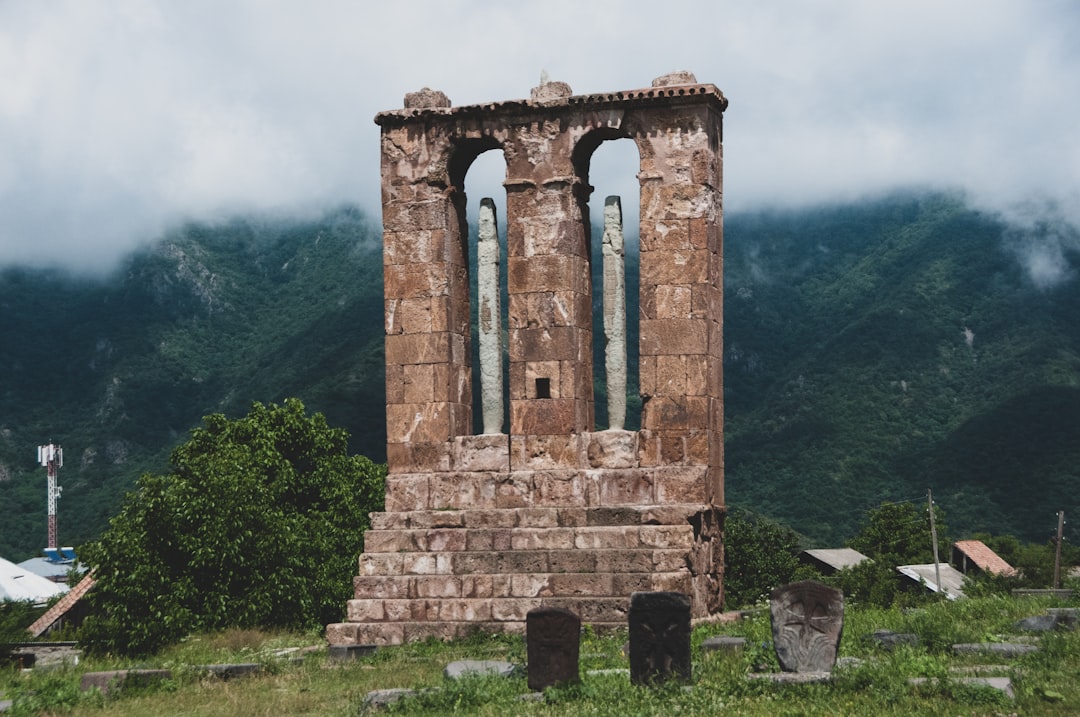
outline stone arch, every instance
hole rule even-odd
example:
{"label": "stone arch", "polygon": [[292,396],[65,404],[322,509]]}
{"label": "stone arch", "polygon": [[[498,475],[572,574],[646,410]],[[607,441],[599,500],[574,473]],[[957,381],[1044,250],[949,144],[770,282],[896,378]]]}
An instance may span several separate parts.
{"label": "stone arch", "polygon": [[[627,264],[627,249],[631,247],[630,259],[636,258],[636,246],[627,247],[627,235],[632,234],[636,245],[638,218],[622,211],[626,192],[634,192],[631,204],[637,206],[640,190],[636,180],[641,166],[640,148],[623,125],[603,126],[588,131],[575,144],[572,155],[576,176],[583,189],[578,195],[582,205],[581,213],[590,247],[593,302],[593,368],[595,379],[595,425],[619,430],[639,424],[637,406],[628,417],[628,394],[633,394],[633,403],[640,402],[639,389],[638,346],[631,339],[637,336],[637,315],[627,308],[638,303],[631,300],[639,284],[636,261]],[[607,191],[594,197],[597,188],[592,183],[593,160],[604,145],[633,146],[633,190],[628,187],[614,194]],[[601,214],[598,227],[591,225],[597,213]]]}

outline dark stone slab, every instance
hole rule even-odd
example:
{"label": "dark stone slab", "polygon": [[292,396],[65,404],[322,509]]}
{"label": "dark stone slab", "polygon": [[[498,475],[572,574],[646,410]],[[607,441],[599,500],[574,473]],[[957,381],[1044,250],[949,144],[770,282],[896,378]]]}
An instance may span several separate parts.
{"label": "dark stone slab", "polygon": [[97,688],[104,694],[130,687],[145,686],[157,683],[172,677],[171,670],[134,669],[96,672],[90,672],[83,674],[80,680],[80,691],[86,691]]}
{"label": "dark stone slab", "polygon": [[1024,643],[965,643],[961,644],[953,644],[952,649],[955,654],[969,654],[990,653],[1001,657],[1012,658],[1034,653],[1039,650],[1038,646]]}
{"label": "dark stone slab", "polygon": [[898,633],[887,630],[879,630],[863,637],[865,640],[886,651],[891,651],[899,646],[919,647],[920,642],[919,638],[916,634],[910,633]]}
{"label": "dark stone slab", "polygon": [[629,618],[629,644],[630,676],[632,684],[651,684],[674,679],[689,681],[691,677],[690,623],[691,599],[686,594],[673,592],[638,592],[631,595]]}
{"label": "dark stone slab", "polygon": [[745,647],[746,639],[741,637],[719,636],[705,639],[701,645],[701,649],[705,651],[719,651],[727,653],[741,653]]}
{"label": "dark stone slab", "polygon": [[808,580],[794,583],[773,590],[770,596],[770,609],[775,650],[782,670],[786,672],[828,672],[834,667],[843,626],[843,593],[820,583]]}
{"label": "dark stone slab", "polygon": [[264,671],[264,665],[257,663],[225,663],[219,664],[204,665],[200,668],[213,675],[222,679],[231,679],[256,674]]}
{"label": "dark stone slab", "polygon": [[348,645],[328,645],[328,651],[330,659],[334,661],[343,661],[352,660],[372,655],[376,652],[377,648],[375,645],[365,644],[352,644]]}
{"label": "dark stone slab", "polygon": [[[1006,677],[961,677],[953,679],[958,682],[963,684],[988,687],[999,691],[1003,693],[1010,699],[1015,699],[1015,693],[1010,678]],[[908,683],[916,685],[923,684],[930,681],[928,678],[918,677],[913,678],[909,678]]]}
{"label": "dark stone slab", "polygon": [[416,690],[405,688],[393,688],[391,689],[375,690],[367,693],[364,699],[363,705],[365,709],[380,709],[385,708],[403,698],[409,696],[416,694]]}
{"label": "dark stone slab", "polygon": [[512,663],[494,660],[460,660],[448,664],[444,670],[445,677],[452,679],[459,679],[469,675],[495,675],[505,677],[510,677],[516,669]]}
{"label": "dark stone slab", "polygon": [[825,671],[803,671],[799,672],[763,673],[752,673],[748,675],[748,679],[755,679],[766,680],[780,684],[815,684],[828,683],[832,681],[832,676],[831,672]]}
{"label": "dark stone slab", "polygon": [[571,611],[559,608],[541,607],[527,612],[526,619],[527,661],[528,667],[528,686],[530,690],[541,691],[551,686],[576,683],[580,680],[579,665],[581,619]]}

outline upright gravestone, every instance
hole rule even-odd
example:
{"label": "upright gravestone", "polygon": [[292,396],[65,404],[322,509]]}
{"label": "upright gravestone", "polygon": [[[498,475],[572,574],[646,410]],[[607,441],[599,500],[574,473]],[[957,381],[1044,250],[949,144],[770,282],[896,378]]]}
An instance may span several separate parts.
{"label": "upright gravestone", "polygon": [[526,616],[526,633],[529,689],[539,691],[552,686],[579,682],[579,659],[581,619],[571,611],[561,608],[541,607],[529,611]]}
{"label": "upright gravestone", "polygon": [[835,664],[843,625],[843,593],[820,583],[808,580],[794,583],[774,589],[770,596],[770,609],[775,650],[782,670],[786,672],[830,672]]}
{"label": "upright gravestone", "polygon": [[691,677],[690,625],[691,603],[689,595],[673,592],[636,592],[631,595],[629,618],[629,645],[630,675],[632,684],[648,684],[666,681],[673,678],[689,681]]}

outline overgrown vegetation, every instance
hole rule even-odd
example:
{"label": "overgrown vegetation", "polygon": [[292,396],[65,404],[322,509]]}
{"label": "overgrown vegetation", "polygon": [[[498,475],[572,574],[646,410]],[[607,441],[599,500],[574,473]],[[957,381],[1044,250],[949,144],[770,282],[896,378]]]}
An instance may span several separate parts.
{"label": "overgrown vegetation", "polygon": [[236,627],[306,629],[341,620],[369,512],[381,509],[385,468],[361,456],[348,455],[346,431],[330,428],[321,414],[307,415],[299,399],[287,399],[282,406],[254,404],[247,416],[232,421],[220,414],[210,415],[172,455],[172,472],[166,475],[145,474],[99,541],[86,546],[81,559],[95,570],[96,587],[90,594],[91,614],[82,630],[81,639],[91,651],[127,654],[148,654],[193,632]]}
{"label": "overgrown vegetation", "polygon": [[[451,682],[441,675],[446,664],[457,659],[500,659],[525,667],[525,647],[520,636],[478,636],[450,643],[432,641],[381,649],[373,656],[341,664],[328,663],[324,649],[306,654],[303,663],[289,662],[301,653],[287,649],[322,643],[316,635],[230,631],[197,636],[139,662],[139,666],[172,669],[174,678],[158,685],[109,695],[77,691],[82,672],[125,667],[126,662],[92,657],[50,672],[0,671],[0,691],[15,702],[11,714],[146,715],[362,714],[365,695],[371,690],[405,687],[421,691],[392,705],[388,713],[412,715],[640,715],[927,715],[990,714],[1065,715],[1080,711],[1080,631],[1051,633],[1039,639],[1041,651],[994,667],[975,668],[987,658],[953,656],[951,644],[1000,639],[1015,632],[1015,621],[1061,604],[1039,599],[1010,599],[1001,596],[932,604],[915,610],[847,606],[840,656],[859,660],[837,668],[833,684],[780,686],[750,677],[750,673],[775,670],[768,616],[763,611],[739,623],[698,627],[693,634],[693,685],[646,688],[629,685],[624,632],[599,636],[586,628],[581,641],[581,685],[547,689],[542,702],[523,702],[518,697],[528,691],[524,674],[508,679],[474,678]],[[207,677],[193,666],[227,662],[259,662],[267,668],[261,675],[225,682]],[[867,637],[882,629],[919,635],[920,645],[885,651]],[[700,643],[716,633],[744,637],[748,643],[741,653],[705,652]],[[990,688],[963,682],[973,674],[1011,677],[1015,701]]]}

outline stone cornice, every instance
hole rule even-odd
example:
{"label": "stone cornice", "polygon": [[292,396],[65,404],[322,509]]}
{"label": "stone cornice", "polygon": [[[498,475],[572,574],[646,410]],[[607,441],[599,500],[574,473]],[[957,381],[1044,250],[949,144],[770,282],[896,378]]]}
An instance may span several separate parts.
{"label": "stone cornice", "polygon": [[691,104],[700,105],[703,101],[714,104],[719,113],[725,112],[729,101],[714,84],[689,84],[660,86],[606,93],[596,93],[541,100],[523,99],[454,107],[432,107],[391,110],[378,113],[373,121],[380,126],[393,126],[406,124],[415,121],[427,121],[438,117],[460,119],[493,114],[510,114],[521,111],[531,112],[564,109],[583,111],[608,109],[613,107],[628,108],[644,106],[676,107]]}

